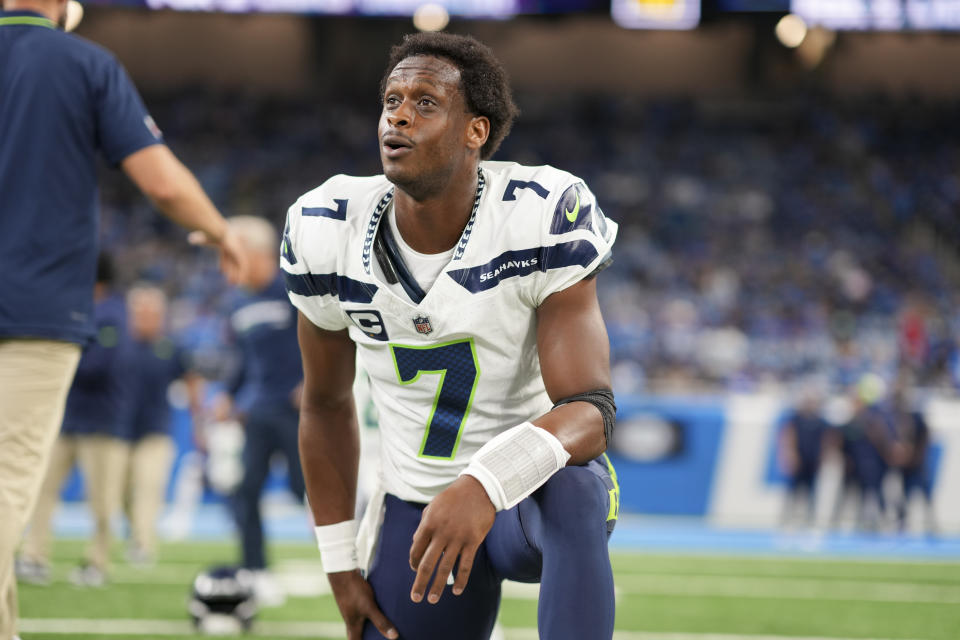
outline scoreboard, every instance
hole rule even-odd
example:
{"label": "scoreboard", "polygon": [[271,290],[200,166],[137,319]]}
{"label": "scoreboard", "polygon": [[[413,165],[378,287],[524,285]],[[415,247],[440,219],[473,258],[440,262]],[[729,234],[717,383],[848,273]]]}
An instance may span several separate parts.
{"label": "scoreboard", "polygon": [[715,0],[716,7],[719,11],[732,12],[787,12],[790,8],[790,0]]}
{"label": "scoreboard", "polygon": [[676,30],[697,28],[704,13],[711,19],[724,15],[742,17],[769,12],[798,14],[808,25],[818,25],[837,30],[868,30],[885,31],[908,30],[960,30],[960,0],[81,0],[82,4],[202,11],[296,13],[330,15],[379,16],[410,16],[424,4],[441,5],[452,17],[506,19],[519,15],[609,12],[615,22],[624,28]]}
{"label": "scoreboard", "polygon": [[839,30],[953,30],[960,29],[960,0],[791,0],[791,11],[801,17],[808,23]]}
{"label": "scoreboard", "polygon": [[700,0],[612,0],[611,7],[611,14],[615,22],[622,27],[642,29],[664,29],[675,30],[696,28],[700,21],[701,11]]}
{"label": "scoreboard", "polygon": [[[173,9],[203,11],[221,11],[237,13],[257,12],[325,14],[334,15],[404,16],[412,15],[420,6],[426,4],[421,0],[145,0],[147,7],[155,9]],[[513,16],[520,12],[522,0],[448,0],[440,3],[451,15],[480,18],[500,18]]]}
{"label": "scoreboard", "polygon": [[369,16],[411,16],[420,8],[428,3],[442,6],[450,15],[471,18],[508,18],[523,14],[542,14],[592,12],[606,12],[609,8],[611,0],[80,0],[85,5],[117,6],[194,11],[219,11],[235,13],[258,12]]}

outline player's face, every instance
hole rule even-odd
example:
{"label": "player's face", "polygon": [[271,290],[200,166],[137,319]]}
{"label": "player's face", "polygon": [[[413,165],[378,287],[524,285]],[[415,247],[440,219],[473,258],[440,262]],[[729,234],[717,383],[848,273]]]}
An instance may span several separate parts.
{"label": "player's face", "polygon": [[430,195],[440,188],[469,155],[472,145],[469,139],[469,132],[473,115],[468,113],[461,86],[460,70],[448,61],[430,56],[416,56],[401,60],[388,77],[383,98],[383,108],[378,127],[381,158],[385,175],[389,180],[415,197]]}

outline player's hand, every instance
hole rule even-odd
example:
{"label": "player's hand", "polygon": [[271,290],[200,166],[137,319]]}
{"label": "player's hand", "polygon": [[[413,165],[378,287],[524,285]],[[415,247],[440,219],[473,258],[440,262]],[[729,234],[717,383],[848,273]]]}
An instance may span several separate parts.
{"label": "player's hand", "polygon": [[417,574],[411,592],[411,599],[415,602],[421,602],[431,577],[436,569],[436,576],[427,595],[428,602],[437,603],[458,558],[460,558],[453,589],[454,595],[460,595],[466,587],[476,552],[493,525],[496,511],[482,486],[473,476],[463,475],[433,499],[423,512],[420,524],[415,532],[410,552],[410,566]]}
{"label": "player's hand", "polygon": [[393,624],[389,621],[376,604],[372,588],[362,576],[358,570],[327,574],[336,602],[347,628],[347,640],[361,640],[365,621],[369,619],[381,634],[387,638],[398,639],[399,635]]}
{"label": "player's hand", "polygon": [[246,276],[248,265],[247,251],[240,238],[234,230],[227,226],[223,234],[219,239],[215,239],[204,231],[193,231],[188,236],[188,242],[193,245],[208,246],[218,249],[220,256],[220,268],[227,281],[232,284],[239,284],[243,282]]}

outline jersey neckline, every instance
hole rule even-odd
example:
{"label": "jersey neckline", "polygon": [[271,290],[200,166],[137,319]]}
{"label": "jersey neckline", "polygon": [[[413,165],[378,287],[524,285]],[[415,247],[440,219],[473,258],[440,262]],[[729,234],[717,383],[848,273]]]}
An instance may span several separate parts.
{"label": "jersey neckline", "polygon": [[414,249],[404,240],[397,224],[396,217],[395,208],[391,206],[387,210],[385,215],[396,243],[404,254],[408,253],[419,259],[433,261],[450,260],[455,252],[456,245],[447,250],[436,253],[423,253]]}
{"label": "jersey neckline", "polygon": [[[481,200],[485,190],[486,180],[482,167],[478,166],[477,170],[478,176],[476,193],[471,214],[465,226],[460,239],[454,248],[452,256],[442,270],[438,279],[425,294],[424,298],[418,303],[399,295],[388,286],[381,286],[388,294],[407,305],[419,309],[439,283],[441,277],[449,270],[452,265],[463,257],[475,224]],[[378,202],[371,215],[368,223],[363,246],[362,258],[364,269],[369,276],[379,279],[372,267],[371,258],[374,254],[373,245],[380,223],[388,211],[393,201],[396,187],[392,186]]]}

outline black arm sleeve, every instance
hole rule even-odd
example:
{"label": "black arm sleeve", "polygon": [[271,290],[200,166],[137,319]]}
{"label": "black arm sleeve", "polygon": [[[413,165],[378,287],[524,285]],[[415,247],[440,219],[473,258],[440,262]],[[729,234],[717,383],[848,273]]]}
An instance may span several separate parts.
{"label": "black arm sleeve", "polygon": [[577,394],[564,398],[555,403],[554,408],[573,402],[586,402],[595,406],[600,412],[603,418],[605,438],[608,446],[610,442],[615,424],[617,410],[612,391],[605,389],[600,389]]}

